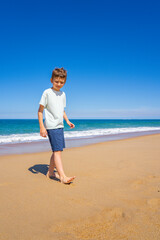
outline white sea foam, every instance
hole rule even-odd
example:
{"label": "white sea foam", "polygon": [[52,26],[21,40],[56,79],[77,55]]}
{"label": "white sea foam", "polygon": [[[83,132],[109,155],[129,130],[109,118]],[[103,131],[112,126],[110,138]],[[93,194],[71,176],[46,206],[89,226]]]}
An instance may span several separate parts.
{"label": "white sea foam", "polygon": [[133,128],[115,128],[97,129],[81,131],[75,131],[69,132],[69,131],[65,133],[65,137],[68,138],[78,138],[89,137],[100,136],[111,135],[124,133],[128,133],[139,132],[159,130],[160,132],[160,127],[137,127]]}
{"label": "white sea foam", "polygon": [[[104,136],[117,134],[126,133],[142,132],[153,131],[160,131],[160,127],[135,127],[133,128],[112,128],[98,129],[79,131],[65,131],[64,133],[65,139],[69,139],[74,138],[74,139],[83,138],[89,137],[90,138],[98,136]],[[47,138],[40,137],[39,133],[31,133],[29,134],[18,134],[4,135],[0,135],[0,144],[14,143],[31,142],[44,140],[48,140],[48,136]]]}

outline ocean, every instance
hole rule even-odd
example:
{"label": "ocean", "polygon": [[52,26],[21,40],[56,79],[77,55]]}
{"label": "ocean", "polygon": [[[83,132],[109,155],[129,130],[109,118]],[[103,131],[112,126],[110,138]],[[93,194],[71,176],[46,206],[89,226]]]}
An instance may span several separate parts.
{"label": "ocean", "polygon": [[[92,138],[96,137],[105,136],[117,135],[125,133],[137,133],[149,132],[147,133],[154,132],[160,132],[160,119],[156,120],[150,120],[152,119],[144,120],[138,120],[106,119],[108,120],[102,119],[70,119],[71,122],[75,124],[75,128],[71,130],[64,120],[64,133],[65,139],[75,139]],[[33,142],[48,140],[40,136],[39,131],[39,126],[38,119],[0,119],[0,145],[7,144]]]}

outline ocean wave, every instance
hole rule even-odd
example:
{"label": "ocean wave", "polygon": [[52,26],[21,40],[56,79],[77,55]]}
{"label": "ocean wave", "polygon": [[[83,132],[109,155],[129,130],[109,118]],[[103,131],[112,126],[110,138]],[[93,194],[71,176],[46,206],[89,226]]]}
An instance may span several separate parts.
{"label": "ocean wave", "polygon": [[[98,136],[104,136],[117,134],[128,133],[140,132],[155,131],[160,131],[160,127],[133,127],[135,128],[129,127],[131,128],[108,128],[98,129],[79,131],[64,131],[65,140],[66,139],[70,139],[87,138],[89,137],[90,138]],[[30,133],[28,134],[18,134],[4,135],[0,135],[0,144],[19,143],[29,142],[40,141],[48,140],[48,137],[46,138],[41,137],[39,133]]]}

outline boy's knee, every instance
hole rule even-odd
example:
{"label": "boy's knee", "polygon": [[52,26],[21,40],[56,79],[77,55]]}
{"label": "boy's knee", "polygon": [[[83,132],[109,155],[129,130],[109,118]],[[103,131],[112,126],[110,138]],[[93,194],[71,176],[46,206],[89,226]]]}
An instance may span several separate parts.
{"label": "boy's knee", "polygon": [[60,151],[53,151],[53,154],[56,154],[57,152],[57,154],[62,152]]}

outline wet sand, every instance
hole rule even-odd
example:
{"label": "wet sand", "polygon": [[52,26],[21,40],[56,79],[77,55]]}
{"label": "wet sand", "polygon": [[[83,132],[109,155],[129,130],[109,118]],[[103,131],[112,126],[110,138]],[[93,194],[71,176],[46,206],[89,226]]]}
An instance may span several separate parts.
{"label": "wet sand", "polygon": [[104,239],[115,240],[125,239],[132,240],[159,240],[160,238],[160,134],[143,136],[133,138],[93,144],[87,146],[64,149],[62,156],[65,171],[68,176],[76,175],[76,179],[70,185],[66,185],[54,180],[47,180],[45,176],[47,172],[51,151],[47,152],[0,156],[0,187],[1,191],[0,206],[1,217],[0,222],[0,239],[5,240],[51,240],[89,239],[92,240]]}
{"label": "wet sand", "polygon": [[[126,139],[134,137],[147,135],[160,134],[160,130],[153,130],[151,131],[147,131],[128,133],[122,133],[106,135],[98,136],[91,136],[80,138],[65,138],[65,147],[68,148],[78,147],[92,144],[102,142],[112,141],[115,140]],[[29,142],[15,143],[0,144],[0,156],[3,155],[20,154],[29,153],[42,152],[46,152],[51,150],[51,147],[48,139],[43,139],[45,140]]]}

